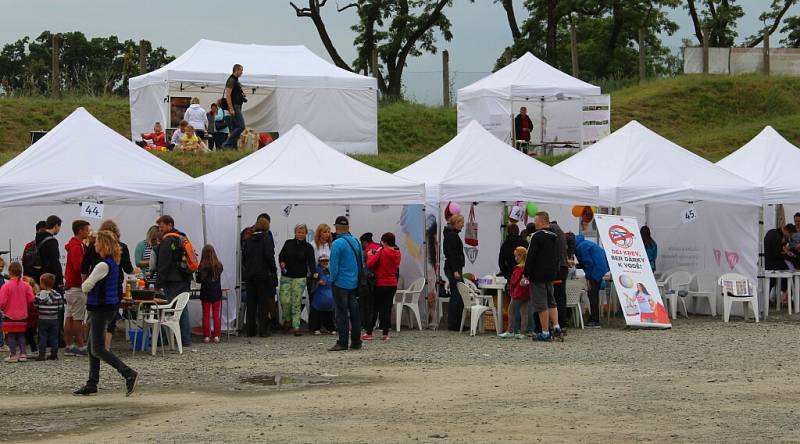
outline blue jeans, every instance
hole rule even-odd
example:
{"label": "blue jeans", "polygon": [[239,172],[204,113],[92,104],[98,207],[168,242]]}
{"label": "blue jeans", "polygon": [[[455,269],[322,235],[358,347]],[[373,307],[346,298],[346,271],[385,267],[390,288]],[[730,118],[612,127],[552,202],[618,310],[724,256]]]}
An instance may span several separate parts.
{"label": "blue jeans", "polygon": [[343,289],[333,285],[333,294],[335,305],[336,324],[339,337],[338,344],[344,347],[348,347],[348,330],[350,333],[351,347],[356,347],[361,345],[361,325],[358,301],[357,289]]}
{"label": "blue jeans", "polygon": [[238,143],[238,140],[245,128],[245,121],[241,109],[243,105],[234,105],[235,114],[230,116],[229,117],[229,135],[226,141],[224,142],[223,147],[236,147]]}
{"label": "blue jeans", "polygon": [[[190,286],[189,282],[167,282],[164,287],[164,294],[166,299],[170,302],[177,297],[181,293],[190,291]],[[181,315],[179,322],[181,333],[181,340],[184,346],[191,344],[191,330],[190,319],[188,313],[188,305],[187,305]]]}

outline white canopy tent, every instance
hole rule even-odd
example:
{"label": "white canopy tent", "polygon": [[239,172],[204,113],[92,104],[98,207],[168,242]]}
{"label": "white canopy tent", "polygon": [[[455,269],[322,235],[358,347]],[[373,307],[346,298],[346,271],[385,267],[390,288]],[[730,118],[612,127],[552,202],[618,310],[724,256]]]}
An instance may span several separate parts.
{"label": "white canopy tent", "polygon": [[[572,142],[587,145],[609,133],[610,103],[608,96],[602,96],[600,88],[573,77],[549,65],[531,54],[527,53],[514,62],[492,74],[457,91],[458,132],[465,129],[472,120],[476,120],[499,139],[509,143],[514,137],[513,120],[519,106],[527,106],[534,125],[534,133],[531,138],[532,143]],[[586,128],[584,122],[591,122]]]}
{"label": "white canopy tent", "polygon": [[763,193],[761,204],[769,204],[795,203],[800,202],[800,177],[796,168],[800,163],[800,149],[789,142],[770,126],[766,126],[759,134],[746,144],[717,163],[718,166],[749,181],[762,187]]}
{"label": "white canopy tent", "polygon": [[225,84],[234,64],[243,64],[244,72],[240,80],[248,96],[243,111],[247,126],[257,131],[276,131],[281,135],[297,124],[302,124],[326,143],[343,152],[377,154],[377,84],[374,78],[363,76],[341,69],[319,57],[303,46],[271,46],[200,40],[191,48],[170,63],[156,70],[129,80],[132,136],[149,132],[156,121],[170,125],[171,99],[178,97],[199,97],[204,107],[222,97]]}
{"label": "white canopy tent", "polygon": [[[717,166],[660,136],[637,122],[632,121],[596,144],[556,165],[555,169],[572,174],[600,187],[600,204],[615,207],[622,207],[622,214],[637,216],[640,225],[648,224],[658,245],[657,270],[662,271],[679,268],[694,272],[708,271],[720,274],[735,271],[756,280],[758,242],[756,227],[761,196],[761,187]],[[687,217],[687,210],[692,210],[695,217]]]}
{"label": "white canopy tent", "polygon": [[399,177],[425,183],[427,202],[437,206],[440,202],[457,201],[502,202],[519,200],[552,203],[570,202],[591,204],[597,200],[597,187],[567,174],[556,170],[512,148],[494,136],[477,122],[473,120],[455,137],[439,149],[394,174]]}
{"label": "white canopy tent", "polygon": [[[761,254],[763,251],[764,230],[776,227],[776,214],[773,205],[778,204],[800,204],[800,181],[797,174],[796,166],[800,164],[800,149],[789,142],[769,125],[749,142],[717,163],[717,165],[762,187],[763,191],[762,204],[768,206],[769,211],[762,209],[759,227],[759,242]],[[759,271],[764,268],[764,262],[759,260]],[[763,311],[768,307],[761,307]]]}
{"label": "white canopy tent", "polygon": [[80,211],[79,202],[103,203],[104,207],[103,219],[113,218],[120,225],[123,241],[129,244],[131,255],[137,242],[143,239],[147,228],[152,225],[159,214],[171,214],[195,243],[202,245],[202,221],[201,206],[203,198],[202,184],[134,144],[103,124],[82,108],[78,108],[43,137],[16,157],[0,167],[0,233],[13,245],[12,259],[21,254],[22,246],[33,237],[35,223],[50,214],[59,215],[63,221],[63,228],[57,238],[62,246],[72,234],[69,227],[73,219],[91,219]]}
{"label": "white canopy tent", "polygon": [[[390,175],[347,156],[330,147],[298,124],[272,144],[234,163],[199,178],[205,186],[206,198],[206,218],[210,243],[214,244],[221,259],[226,266],[223,276],[223,287],[232,288],[238,283],[238,268],[227,264],[238,264],[239,238],[243,216],[248,226],[255,220],[255,215],[272,207],[272,231],[275,236],[276,252],[281,249],[281,240],[291,236],[292,221],[306,223],[311,231],[317,226],[309,223],[315,219],[332,225],[335,215],[352,214],[350,205],[373,208],[372,213],[352,217],[351,230],[355,233],[375,229],[379,219],[387,218],[382,214],[383,206],[424,204],[424,185]],[[309,212],[303,208],[306,204],[315,206],[315,211]],[[422,216],[421,212],[418,225],[421,231]],[[397,243],[402,246],[400,232]]]}
{"label": "white canopy tent", "polygon": [[[554,169],[516,150],[495,137],[474,120],[449,142],[424,158],[395,173],[399,177],[425,183],[427,204],[431,208],[427,223],[429,242],[441,235],[443,207],[450,201],[461,203],[462,215],[468,217],[471,203],[480,203],[474,207],[476,219],[480,225],[478,247],[470,249],[467,253],[468,262],[465,271],[474,273],[479,276],[497,272],[497,255],[502,241],[506,202],[529,201],[538,203],[541,209],[552,210],[545,205],[571,205],[577,203],[591,204],[597,200],[597,187]],[[432,273],[437,274],[438,252],[432,258],[429,251],[428,264]]]}

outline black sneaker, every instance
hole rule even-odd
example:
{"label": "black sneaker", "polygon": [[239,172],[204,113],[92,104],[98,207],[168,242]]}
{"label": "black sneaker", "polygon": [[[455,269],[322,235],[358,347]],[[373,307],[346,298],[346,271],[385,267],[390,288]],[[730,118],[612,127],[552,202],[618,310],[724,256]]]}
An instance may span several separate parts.
{"label": "black sneaker", "polygon": [[350,349],[353,350],[360,350],[362,347],[362,343],[357,343],[359,344],[354,344],[350,346]]}
{"label": "black sneaker", "polygon": [[48,356],[47,360],[58,360],[58,355],[51,355],[49,356]]}
{"label": "black sneaker", "polygon": [[345,351],[349,348],[346,346],[344,346],[340,344],[337,342],[334,346],[329,349],[328,351]]}
{"label": "black sneaker", "polygon": [[74,391],[73,394],[77,396],[87,396],[92,395],[97,393],[97,387],[95,386],[91,386],[87,384],[88,385],[85,385],[79,389]]}
{"label": "black sneaker", "polygon": [[126,382],[126,396],[130,396],[134,391],[137,383],[138,381],[138,373],[134,371],[133,372],[133,373],[125,378]]}
{"label": "black sneaker", "polygon": [[46,359],[46,355],[42,353],[37,356],[36,361],[45,361]]}
{"label": "black sneaker", "polygon": [[595,321],[593,322],[589,322],[586,324],[586,328],[601,328],[601,324],[599,321]]}

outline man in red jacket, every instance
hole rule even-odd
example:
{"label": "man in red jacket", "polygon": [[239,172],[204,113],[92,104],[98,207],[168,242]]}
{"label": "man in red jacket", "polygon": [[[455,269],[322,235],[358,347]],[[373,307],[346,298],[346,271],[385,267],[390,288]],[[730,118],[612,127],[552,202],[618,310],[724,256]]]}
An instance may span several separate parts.
{"label": "man in red jacket", "polygon": [[66,305],[65,309],[64,338],[66,344],[65,355],[72,355],[83,356],[87,355],[85,344],[85,335],[84,322],[86,318],[86,296],[81,289],[82,280],[81,271],[81,266],[85,252],[84,241],[88,238],[91,226],[89,222],[82,220],[75,220],[72,224],[73,237],[65,245],[67,256],[64,278],[65,297]]}

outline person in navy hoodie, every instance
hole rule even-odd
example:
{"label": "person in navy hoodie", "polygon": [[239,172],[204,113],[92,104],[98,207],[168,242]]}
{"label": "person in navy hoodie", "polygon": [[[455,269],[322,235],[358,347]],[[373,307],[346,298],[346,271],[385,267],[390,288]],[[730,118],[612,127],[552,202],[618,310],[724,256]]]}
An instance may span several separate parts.
{"label": "person in navy hoodie", "polygon": [[599,291],[604,285],[603,278],[610,269],[604,251],[600,246],[593,242],[585,239],[584,236],[579,234],[576,237],[575,255],[578,261],[578,267],[584,270],[588,287],[588,295],[591,312],[589,320],[586,326],[592,328],[600,328],[599,303]]}
{"label": "person in navy hoodie", "polygon": [[102,230],[97,233],[95,248],[101,259],[95,266],[90,274],[82,284],[82,291],[87,294],[87,305],[89,329],[89,377],[85,385],[72,393],[85,396],[97,393],[97,386],[99,382],[101,359],[113,367],[126,379],[126,396],[130,396],[134,391],[138,378],[138,373],[127,366],[115,355],[104,347],[104,336],[109,324],[115,320],[121,299],[121,288],[118,278],[120,273],[121,247],[115,234],[108,230]]}

